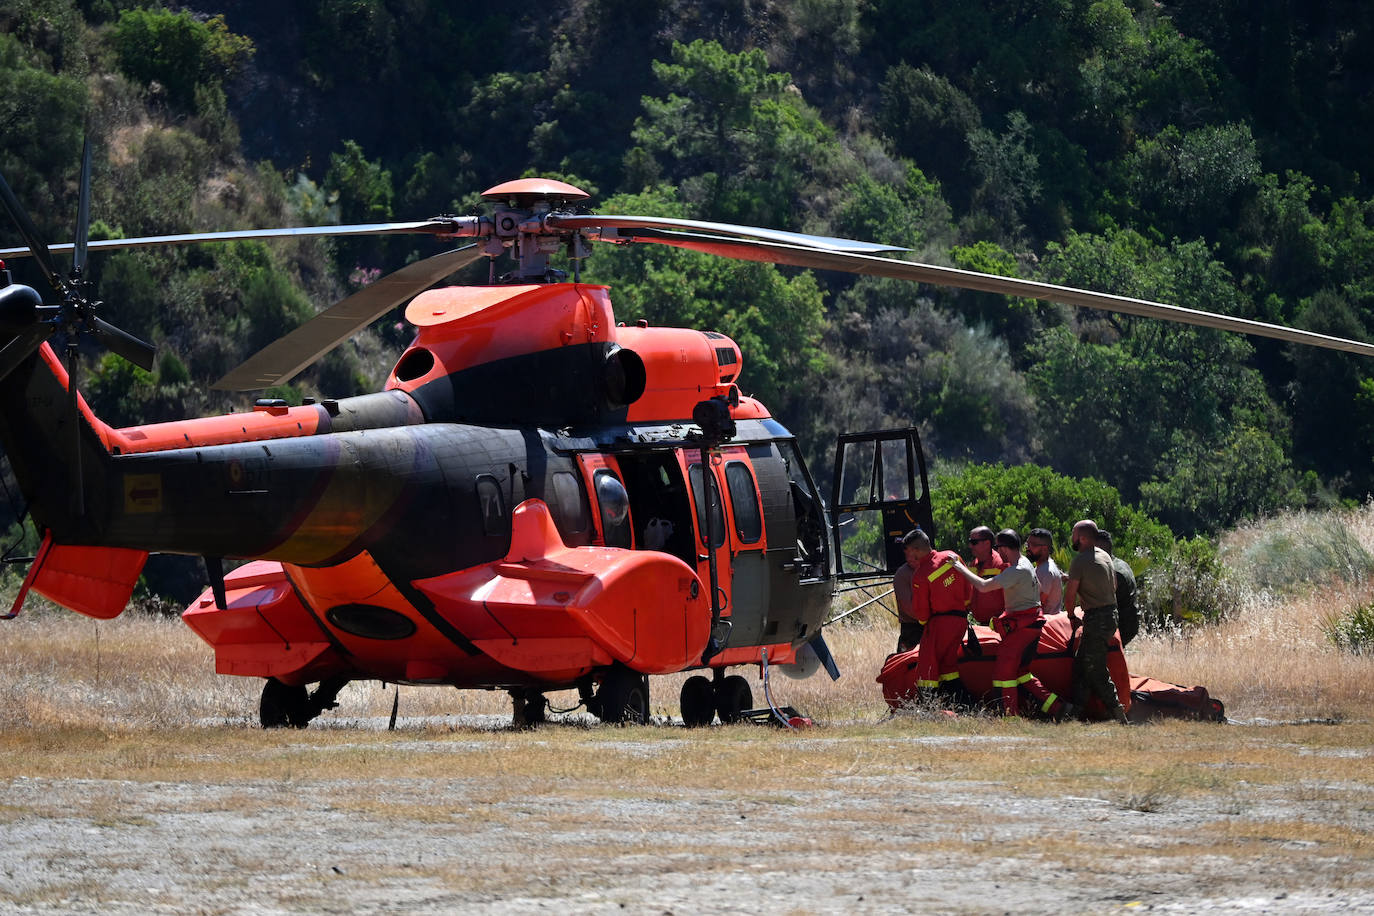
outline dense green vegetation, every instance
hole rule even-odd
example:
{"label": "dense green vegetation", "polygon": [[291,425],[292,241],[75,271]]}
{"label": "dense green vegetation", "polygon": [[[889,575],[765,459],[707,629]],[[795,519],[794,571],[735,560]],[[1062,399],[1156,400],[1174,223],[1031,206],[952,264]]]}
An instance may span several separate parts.
{"label": "dense green vegetation", "polygon": [[[237,0],[192,5],[126,0],[4,0],[0,15],[0,169],[52,240],[70,236],[82,134],[96,139],[95,232],[108,236],[429,215],[475,208],[481,189],[520,174],[556,175],[595,193],[598,209],[734,221],[898,243],[924,261],[1049,280],[1363,338],[1374,330],[1374,137],[1374,7],[1347,1],[1180,4],[1139,0],[817,0],[581,1],[496,10],[427,0],[294,0],[269,6]],[[728,262],[668,249],[598,251],[590,275],[613,286],[622,318],[713,327],[738,339],[746,355],[743,383],[801,436],[822,475],[831,435],[841,430],[914,423],[939,462],[1029,464],[1108,485],[1127,507],[1192,537],[1283,508],[1365,499],[1374,486],[1374,363],[1356,357],[981,294]],[[162,347],[152,374],[102,359],[87,390],[98,410],[118,424],[241,407],[205,385],[258,347],[369,278],[432,251],[423,240],[232,245],[105,256],[92,265],[117,322]],[[275,395],[350,395],[373,386],[406,334],[388,320]]]}

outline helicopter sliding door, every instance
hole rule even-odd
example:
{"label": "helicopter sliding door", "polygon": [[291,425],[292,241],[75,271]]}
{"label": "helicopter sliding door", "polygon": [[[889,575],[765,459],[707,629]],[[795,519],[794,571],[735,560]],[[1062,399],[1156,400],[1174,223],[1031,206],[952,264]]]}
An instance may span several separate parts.
{"label": "helicopter sliding door", "polygon": [[698,576],[709,592],[711,580],[710,569],[710,555],[714,554],[716,566],[716,590],[713,607],[719,607],[722,618],[728,619],[733,616],[731,561],[731,546],[726,523],[725,486],[721,472],[722,456],[726,449],[708,456],[713,467],[709,483],[714,493],[707,492],[708,480],[703,471],[702,455],[699,449],[678,449],[678,459],[688,482],[693,510]]}
{"label": "helicopter sliding door", "polygon": [[904,560],[900,539],[908,531],[918,526],[935,538],[925,462],[916,428],[908,428],[845,434],[838,438],[835,458],[832,521],[837,557],[837,576],[841,579],[869,578],[894,572]]}
{"label": "helicopter sliding door", "polygon": [[761,642],[767,621],[769,582],[766,560],[766,541],[759,490],[748,449],[738,446],[721,448],[721,461],[715,469],[726,512],[726,527],[729,556],[732,630],[728,645],[756,645]]}

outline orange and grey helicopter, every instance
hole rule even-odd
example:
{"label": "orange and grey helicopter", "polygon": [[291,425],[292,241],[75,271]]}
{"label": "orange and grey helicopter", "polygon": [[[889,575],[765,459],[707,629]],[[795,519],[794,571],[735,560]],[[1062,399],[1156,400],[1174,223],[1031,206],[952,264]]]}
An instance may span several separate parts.
{"label": "orange and grey helicopter", "polygon": [[[693,670],[679,698],[688,725],[737,720],[753,703],[748,682],[730,667],[770,663],[839,675],[821,634],[838,582],[893,570],[903,560],[893,538],[918,523],[933,531],[921,446],[913,429],[847,434],[837,443],[834,491],[826,506],[789,431],[736,385],[745,358],[734,340],[713,331],[617,324],[607,287],[581,282],[581,265],[595,243],[668,245],[727,257],[952,286],[1173,320],[1374,355],[1369,345],[1274,325],[1112,295],[907,261],[892,246],[693,220],[588,213],[576,206],[588,195],[564,182],[525,178],[487,190],[488,213],[403,223],[257,230],[89,242],[89,146],[83,167],[75,243],[49,247],[2,178],[0,196],[27,244],[0,257],[33,256],[56,294],[51,306],[31,287],[12,283],[0,290],[0,437],[43,540],[10,614],[32,589],[78,612],[105,619],[123,611],[150,551],[204,557],[210,586],[182,617],[214,649],[217,672],[265,679],[259,714],[264,726],[304,725],[334,703],[343,684],[357,680],[509,690],[518,721],[541,720],[550,691],[572,689],[603,722],[647,719],[650,676]],[[77,390],[78,344],[86,336],[147,369],[154,348],[101,319],[83,272],[92,251],[252,238],[417,233],[471,242],[410,264],[322,312],[220,379],[216,387],[250,392],[281,383],[400,304],[417,333],[378,393],[296,406],[265,398],[251,412],[116,429],[95,417]],[[887,538],[873,564],[846,557],[844,523],[868,514]],[[492,261],[488,285],[432,287],[481,257]],[[560,250],[572,265],[572,280],[549,265]],[[71,251],[71,272],[59,274],[53,255]],[[509,255],[515,266],[498,278],[495,260]],[[65,341],[65,361],[48,339]],[[225,574],[224,561],[250,561]]]}

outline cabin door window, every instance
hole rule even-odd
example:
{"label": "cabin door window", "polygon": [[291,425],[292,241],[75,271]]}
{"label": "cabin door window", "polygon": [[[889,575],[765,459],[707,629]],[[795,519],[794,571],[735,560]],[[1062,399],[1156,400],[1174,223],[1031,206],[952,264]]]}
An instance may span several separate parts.
{"label": "cabin door window", "polygon": [[617,459],[613,456],[597,454],[579,454],[577,458],[591,497],[593,521],[598,536],[593,540],[603,546],[634,549],[635,543],[630,497],[625,485]]}

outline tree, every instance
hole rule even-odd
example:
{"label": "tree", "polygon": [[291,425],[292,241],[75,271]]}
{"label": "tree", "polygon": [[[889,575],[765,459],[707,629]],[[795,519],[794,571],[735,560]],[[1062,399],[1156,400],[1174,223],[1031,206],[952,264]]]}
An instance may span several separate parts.
{"label": "tree", "polygon": [[[1083,340],[1068,328],[1051,329],[1032,348],[1032,365],[1027,374],[1037,401],[1046,457],[1062,472],[1108,480],[1133,500],[1147,481],[1172,479],[1195,490],[1230,480],[1225,493],[1209,500],[1188,496],[1199,510],[1178,521],[1183,531],[1210,530],[1297,498],[1296,476],[1286,455],[1287,425],[1258,372],[1248,365],[1253,348],[1241,337],[1210,330],[1181,327],[1150,319],[1095,318],[1089,313],[1076,316]],[[1232,314],[1243,313],[1249,305],[1203,244],[1189,243],[1162,250],[1132,232],[1100,237],[1072,236],[1066,246],[1053,248],[1045,267],[1046,278],[1054,281]],[[1273,492],[1262,492],[1231,478],[1235,448],[1245,447],[1267,462],[1261,479],[1286,481]],[[1150,490],[1156,501],[1167,498],[1166,488]],[[1227,447],[1216,447],[1245,431]]]}
{"label": "tree", "polygon": [[173,105],[194,110],[196,87],[205,84],[218,85],[237,71],[254,53],[253,43],[248,38],[230,32],[221,14],[202,22],[188,12],[136,8],[123,11],[113,29],[111,38],[122,72],[144,84],[161,83]]}
{"label": "tree", "polygon": [[839,203],[833,207],[829,222],[829,230],[840,236],[897,245],[915,250],[945,248],[953,233],[949,206],[941,195],[939,187],[914,166],[906,165],[901,181],[885,182],[866,172],[844,186],[839,196]]}
{"label": "tree", "polygon": [[925,172],[938,178],[945,187],[962,193],[957,202],[961,210],[968,206],[969,137],[981,127],[979,112],[969,96],[927,66],[916,68],[904,62],[888,69],[883,82],[877,118],[879,128],[897,153],[914,161]]}
{"label": "tree", "polygon": [[[1374,452],[1374,367],[1368,366],[1369,358],[1294,345],[1286,349],[1293,375],[1287,393],[1293,419],[1294,451],[1301,461],[1337,486],[1343,494],[1361,499],[1374,492],[1374,472],[1367,462],[1350,461],[1352,456]],[[1331,290],[1323,290],[1308,300],[1299,316],[1299,325],[1315,332],[1368,341],[1368,331],[1346,298]]]}
{"label": "tree", "polygon": [[1118,491],[1094,478],[1075,478],[1058,474],[1046,468],[1028,464],[1013,466],[978,464],[938,471],[932,484],[936,530],[943,545],[958,545],[962,537],[975,526],[986,525],[995,529],[1012,528],[1024,537],[1031,528],[1043,527],[1054,533],[1058,550],[1067,546],[1070,529],[1079,519],[1091,519],[1114,536],[1114,551],[1121,556],[1162,556],[1171,549],[1174,538],[1168,527],[1123,501]]}
{"label": "tree", "polygon": [[819,175],[835,179],[834,159],[842,155],[832,133],[810,106],[789,90],[789,76],[771,71],[761,49],[732,54],[714,41],[697,40],[689,44],[674,43],[671,62],[655,61],[654,74],[669,92],[666,97],[645,96],[641,101],[645,113],[637,120],[632,135],[639,155],[651,158],[665,179],[681,185],[684,197],[698,217],[783,228],[795,225],[810,183]]}
{"label": "tree", "polygon": [[1024,113],[1015,110],[1007,117],[1007,130],[1000,135],[983,128],[976,129],[968,138],[973,172],[978,182],[973,191],[972,208],[987,215],[1005,238],[1016,238],[1021,232],[1027,209],[1040,198],[1039,161],[1031,146],[1031,126]]}
{"label": "tree", "polygon": [[[87,106],[87,92],[82,80],[73,76],[53,73],[33,63],[34,54],[12,35],[0,33],[0,122],[6,126],[0,133],[0,171],[43,229],[61,221],[65,225],[75,212],[74,204],[55,213],[63,187],[78,170],[83,116]],[[46,216],[53,221],[46,226],[42,223]]]}
{"label": "tree", "polygon": [[1253,188],[1260,174],[1259,158],[1255,141],[1247,124],[1227,124],[1184,132],[1171,125],[1152,138],[1140,142],[1122,164],[1138,208],[1145,214],[1162,221],[1161,232],[1193,236],[1212,236],[1217,228],[1233,221],[1237,198],[1245,191]]}
{"label": "tree", "polygon": [[[341,151],[331,154],[329,168],[322,183],[323,189],[337,198],[340,217],[345,224],[384,222],[391,219],[394,196],[391,171],[383,167],[381,160],[368,160],[357,142],[346,140]],[[336,243],[336,262],[342,271],[351,272],[359,267],[372,268],[385,264],[388,247],[384,238],[339,239]]]}
{"label": "tree", "polygon": [[918,427],[928,453],[952,460],[1025,460],[1034,452],[1033,407],[1023,377],[1015,370],[1004,342],[984,328],[968,326],[959,316],[939,310],[913,286],[896,281],[864,278],[838,297],[825,341],[832,358],[816,386],[825,392],[824,402],[807,411],[815,433],[828,442],[838,432],[907,425]]}

